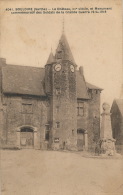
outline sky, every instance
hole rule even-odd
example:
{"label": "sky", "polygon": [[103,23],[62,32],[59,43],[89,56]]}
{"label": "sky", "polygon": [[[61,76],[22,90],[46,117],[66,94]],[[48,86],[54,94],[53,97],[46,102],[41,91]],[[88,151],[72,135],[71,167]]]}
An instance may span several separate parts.
{"label": "sky", "polygon": [[[111,105],[114,98],[119,98],[120,94],[123,74],[122,69],[122,19],[121,0],[114,1],[114,0],[105,1],[93,0],[93,2],[89,0],[63,1],[44,1],[39,0],[35,1],[1,1],[0,33],[0,57],[6,58],[6,62],[9,64],[32,66],[39,67],[44,67],[47,61],[51,48],[54,54],[63,30],[63,17],[64,19],[64,30],[76,63],[78,67],[83,66],[86,81],[99,87],[104,89],[101,94],[101,103],[107,102]],[[82,14],[42,14],[10,14],[10,12],[4,10],[7,8],[48,8],[50,9],[59,7],[68,8],[88,8],[92,7],[105,8],[110,7],[113,8],[106,13]]]}

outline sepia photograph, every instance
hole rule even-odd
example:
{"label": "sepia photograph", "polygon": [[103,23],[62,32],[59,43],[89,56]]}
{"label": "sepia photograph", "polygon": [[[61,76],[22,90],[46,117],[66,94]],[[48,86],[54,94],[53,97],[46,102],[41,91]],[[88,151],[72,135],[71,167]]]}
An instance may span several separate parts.
{"label": "sepia photograph", "polygon": [[66,0],[38,0],[34,1],[22,0],[1,0],[0,3],[0,109],[0,195],[123,195],[123,78],[122,17],[122,0]]}

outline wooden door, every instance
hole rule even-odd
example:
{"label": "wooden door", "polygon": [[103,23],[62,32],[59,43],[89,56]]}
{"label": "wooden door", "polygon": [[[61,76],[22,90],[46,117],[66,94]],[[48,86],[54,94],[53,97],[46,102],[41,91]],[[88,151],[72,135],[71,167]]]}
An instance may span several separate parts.
{"label": "wooden door", "polygon": [[83,133],[81,134],[77,134],[77,146],[79,151],[82,151],[84,148],[85,143],[84,138],[84,134]]}
{"label": "wooden door", "polygon": [[33,148],[34,146],[34,133],[32,132],[27,131],[27,128],[25,132],[23,131],[22,130],[20,138],[21,146],[23,148]]}

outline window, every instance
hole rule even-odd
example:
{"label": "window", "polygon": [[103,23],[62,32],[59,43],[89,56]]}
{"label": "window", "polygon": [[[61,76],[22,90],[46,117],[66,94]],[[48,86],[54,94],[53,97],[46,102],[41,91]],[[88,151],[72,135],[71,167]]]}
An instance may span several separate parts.
{"label": "window", "polygon": [[54,143],[59,143],[59,138],[54,138]]}
{"label": "window", "polygon": [[82,134],[86,131],[84,129],[77,129],[77,134]]}
{"label": "window", "polygon": [[77,102],[77,115],[80,116],[84,116],[84,102]]}
{"label": "window", "polygon": [[27,114],[33,113],[32,106],[32,104],[22,104],[22,113]]}
{"label": "window", "polygon": [[98,90],[96,90],[96,94],[98,94]]}
{"label": "window", "polygon": [[21,129],[21,132],[33,132],[33,129],[29,127],[25,127]]}
{"label": "window", "polygon": [[45,136],[45,140],[47,140],[48,142],[49,138],[49,124],[46,124]]}
{"label": "window", "polygon": [[61,93],[61,92],[60,88],[56,88],[56,95],[60,95]]}
{"label": "window", "polygon": [[56,122],[56,128],[60,128],[60,122]]}
{"label": "window", "polygon": [[72,135],[74,135],[74,128],[72,131]]}
{"label": "window", "polygon": [[93,93],[91,89],[88,90],[89,97],[93,99]]}
{"label": "window", "polygon": [[48,127],[50,127],[49,124],[44,125],[46,126],[46,129],[48,132],[50,128]]}
{"label": "window", "polygon": [[49,130],[47,131],[46,129],[45,134],[45,140],[47,140],[48,142],[49,138]]}
{"label": "window", "polygon": [[59,106],[56,106],[56,114],[60,113],[59,112]]}

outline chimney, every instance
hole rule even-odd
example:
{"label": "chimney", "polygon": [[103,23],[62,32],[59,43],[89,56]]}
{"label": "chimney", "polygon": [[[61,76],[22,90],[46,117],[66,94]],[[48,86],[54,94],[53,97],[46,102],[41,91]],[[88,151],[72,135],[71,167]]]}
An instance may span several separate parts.
{"label": "chimney", "polygon": [[[1,88],[2,88],[2,67],[6,65],[6,59],[5,58],[0,58],[0,94],[1,94]],[[2,99],[0,98],[0,99]],[[1,100],[0,101],[1,101]]]}
{"label": "chimney", "polygon": [[4,58],[0,58],[0,67],[4,67],[2,66],[6,65],[6,59]]}
{"label": "chimney", "polygon": [[80,74],[83,75],[84,75],[83,67],[81,66],[80,65],[79,70]]}

